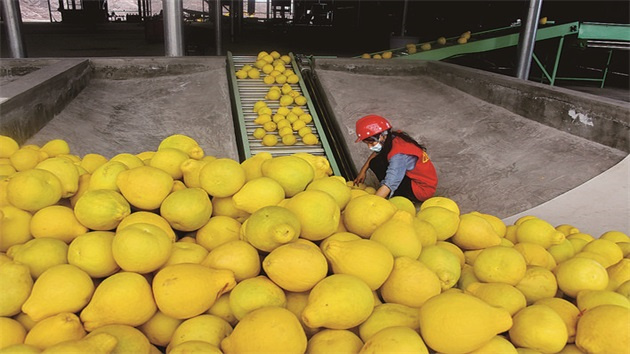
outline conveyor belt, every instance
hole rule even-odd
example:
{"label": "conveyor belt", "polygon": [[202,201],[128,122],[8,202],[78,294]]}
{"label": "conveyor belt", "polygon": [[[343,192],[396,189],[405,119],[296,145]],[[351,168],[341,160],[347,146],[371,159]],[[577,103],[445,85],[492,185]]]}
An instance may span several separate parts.
{"label": "conveyor belt", "polygon": [[[299,78],[299,82],[291,85],[292,89],[298,92],[307,99],[307,104],[299,107],[306,113],[310,114],[314,120],[307,124],[318,138],[320,143],[313,145],[306,145],[299,138],[296,144],[289,146],[284,145],[281,141],[276,146],[265,146],[260,139],[256,139],[253,135],[254,130],[261,126],[253,122],[259,115],[252,109],[257,101],[265,101],[267,105],[275,113],[280,106],[278,101],[266,100],[265,95],[272,85],[268,85],[263,82],[264,73],[260,79],[240,79],[236,78],[236,72],[246,64],[253,65],[257,58],[253,56],[234,56],[228,52],[227,59],[228,77],[230,85],[237,143],[242,161],[260,152],[268,152],[275,156],[284,156],[299,153],[309,153],[313,155],[326,156],[335,175],[341,175],[327,138],[319,118],[311,100],[309,93],[305,86],[304,81],[292,54],[291,68]],[[277,135],[277,131],[268,133]],[[278,87],[283,85],[274,84]]]}

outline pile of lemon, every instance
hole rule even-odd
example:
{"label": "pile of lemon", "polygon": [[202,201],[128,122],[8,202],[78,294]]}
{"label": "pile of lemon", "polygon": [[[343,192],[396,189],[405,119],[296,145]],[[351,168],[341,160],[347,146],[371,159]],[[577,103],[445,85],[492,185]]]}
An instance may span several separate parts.
{"label": "pile of lemon", "polygon": [[262,51],[257,54],[256,61],[250,64],[245,64],[236,71],[235,74],[238,79],[260,79],[261,77],[265,84],[271,85],[275,83],[280,84],[288,83],[293,84],[299,82],[299,78],[290,67],[286,66],[291,64],[291,57],[287,55],[282,55],[276,51],[266,52],[268,51]]}
{"label": "pile of lemon", "polygon": [[619,230],[592,237],[570,225],[553,226],[544,220],[530,215],[508,226],[495,216],[477,212],[461,213],[456,201],[439,196],[425,201],[418,209],[406,198],[383,199],[374,195],[374,188],[333,176],[327,159],[304,153],[278,157],[263,152],[241,162],[206,154],[193,138],[175,134],[164,138],[156,149],[137,154],[121,153],[109,159],[99,154],[73,155],[65,140],[55,139],[42,146],[20,146],[10,137],[0,136],[0,327],[0,353],[222,353],[264,352],[327,353],[430,352],[451,353],[623,353],[630,349],[630,238]]}

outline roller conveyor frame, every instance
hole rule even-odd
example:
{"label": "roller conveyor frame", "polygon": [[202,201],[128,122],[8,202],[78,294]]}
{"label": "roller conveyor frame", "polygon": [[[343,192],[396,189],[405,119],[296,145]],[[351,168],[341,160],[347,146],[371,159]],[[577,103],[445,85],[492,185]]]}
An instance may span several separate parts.
{"label": "roller conveyor frame", "polygon": [[[244,160],[260,152],[268,152],[273,156],[286,156],[298,153],[307,153],[318,156],[325,156],[328,160],[334,175],[341,175],[327,138],[311,99],[293,54],[289,53],[291,60],[291,68],[299,79],[298,83],[289,85],[307,99],[306,106],[300,106],[305,113],[311,114],[313,120],[305,126],[311,127],[313,133],[319,140],[318,144],[312,145],[305,145],[299,137],[296,145],[286,146],[281,141],[275,146],[263,146],[261,139],[254,138],[252,134],[255,129],[261,126],[253,122],[258,115],[253,110],[254,104],[258,101],[265,101],[267,105],[274,113],[280,106],[279,102],[265,99],[265,95],[271,86],[283,86],[279,84],[268,85],[263,82],[263,75],[258,79],[238,79],[235,72],[246,64],[253,65],[256,60],[256,56],[233,56],[231,52],[227,52],[228,79],[231,92],[231,97],[237,142],[240,158]],[[268,133],[278,135],[277,131]]]}

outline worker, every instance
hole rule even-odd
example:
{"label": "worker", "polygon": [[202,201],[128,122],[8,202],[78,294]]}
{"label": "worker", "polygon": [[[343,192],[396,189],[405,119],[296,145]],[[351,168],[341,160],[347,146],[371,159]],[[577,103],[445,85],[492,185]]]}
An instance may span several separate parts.
{"label": "worker", "polygon": [[403,196],[414,202],[421,202],[433,196],[436,190],[438,180],[435,168],[427,153],[426,148],[403,131],[392,131],[392,127],[389,121],[383,117],[376,115],[368,115],[357,120],[356,125],[357,142],[364,142],[372,152],[354,180],[354,184],[357,185],[365,181],[366,173],[368,169],[372,170],[380,182],[380,186],[376,191],[376,195],[386,198],[394,196]]}

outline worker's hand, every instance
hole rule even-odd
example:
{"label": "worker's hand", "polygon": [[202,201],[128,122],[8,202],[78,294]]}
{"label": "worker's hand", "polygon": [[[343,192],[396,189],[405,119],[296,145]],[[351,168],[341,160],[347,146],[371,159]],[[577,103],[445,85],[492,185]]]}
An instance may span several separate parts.
{"label": "worker's hand", "polygon": [[360,171],[357,177],[353,180],[355,186],[356,186],[364,182],[366,177],[366,173],[364,171]]}

